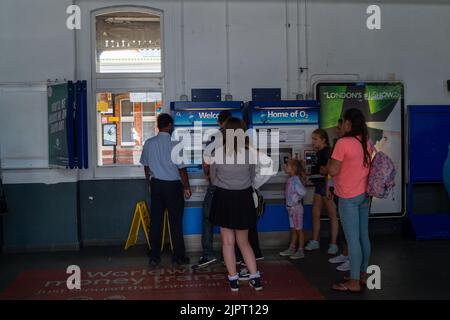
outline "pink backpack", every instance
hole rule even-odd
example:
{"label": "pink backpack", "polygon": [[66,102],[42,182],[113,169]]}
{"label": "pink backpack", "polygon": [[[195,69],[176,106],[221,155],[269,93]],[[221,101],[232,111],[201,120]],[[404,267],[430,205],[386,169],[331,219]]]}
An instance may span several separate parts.
{"label": "pink backpack", "polygon": [[393,162],[385,153],[381,152],[377,152],[372,160],[368,178],[368,185],[367,192],[370,196],[383,199],[387,198],[395,186],[395,181],[396,171],[395,166]]}

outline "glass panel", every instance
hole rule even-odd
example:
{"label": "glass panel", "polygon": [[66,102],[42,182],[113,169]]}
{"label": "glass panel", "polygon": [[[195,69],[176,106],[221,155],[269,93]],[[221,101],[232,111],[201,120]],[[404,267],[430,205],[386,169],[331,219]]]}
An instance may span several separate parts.
{"label": "glass panel", "polygon": [[120,93],[104,92],[96,94],[97,100],[97,145],[98,166],[111,165],[139,165],[140,156],[142,151],[142,147],[146,140],[156,134],[156,117],[160,113],[162,104],[162,96],[161,92],[124,92]]}
{"label": "glass panel", "polygon": [[143,104],[143,116],[155,116],[156,108],[156,103],[150,102],[146,102],[144,103]]}
{"label": "glass panel", "polygon": [[129,117],[133,116],[133,103],[132,103],[128,100],[122,100],[121,103],[121,116],[124,117]]}
{"label": "glass panel", "polygon": [[98,73],[161,73],[161,47],[160,16],[155,14],[136,12],[114,12],[96,16],[96,69]]}
{"label": "glass panel", "polygon": [[122,143],[131,143],[135,140],[133,139],[134,131],[134,124],[131,122],[123,122],[122,121],[120,131],[121,129],[121,139]]}
{"label": "glass panel", "polygon": [[145,143],[146,140],[156,135],[156,126],[155,121],[144,121],[143,124],[143,142]]}

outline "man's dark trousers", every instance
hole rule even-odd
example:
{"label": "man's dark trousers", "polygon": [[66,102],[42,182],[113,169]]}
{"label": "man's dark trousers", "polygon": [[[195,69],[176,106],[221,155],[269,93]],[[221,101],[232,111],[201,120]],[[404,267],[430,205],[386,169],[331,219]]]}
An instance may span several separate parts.
{"label": "man's dark trousers", "polygon": [[150,238],[151,249],[151,258],[160,258],[160,253],[162,241],[162,234],[165,210],[167,209],[169,218],[170,228],[174,251],[173,260],[176,260],[185,257],[185,247],[182,228],[184,205],[184,201],[183,186],[181,181],[168,181],[151,178],[151,185],[150,222],[151,227]]}

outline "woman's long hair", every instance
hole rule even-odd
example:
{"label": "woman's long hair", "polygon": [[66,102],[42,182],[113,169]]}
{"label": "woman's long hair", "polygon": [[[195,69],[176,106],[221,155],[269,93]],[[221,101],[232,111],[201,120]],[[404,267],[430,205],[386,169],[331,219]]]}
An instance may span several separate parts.
{"label": "woman's long hair", "polygon": [[[242,130],[245,135],[244,142],[244,146],[241,145],[243,144],[238,143],[238,136],[234,135],[234,151],[235,153],[240,152],[245,150],[243,149],[248,149],[249,144],[249,140],[247,135],[246,134],[246,129],[247,129],[246,125],[244,121],[238,118],[234,117],[230,117],[225,121],[224,126],[222,131],[223,137],[223,144],[225,148],[228,149],[229,145],[227,145],[227,133],[226,135],[227,130],[233,130],[235,134],[237,129],[238,130]],[[226,150],[228,154],[229,151],[230,150]]]}
{"label": "woman's long hair", "polygon": [[344,137],[354,137],[359,140],[362,146],[364,158],[364,166],[369,167],[371,158],[369,153],[367,149],[368,139],[369,139],[368,130],[365,118],[363,114],[360,110],[355,108],[351,108],[346,111],[343,116],[343,120],[351,122],[351,131],[345,133]]}

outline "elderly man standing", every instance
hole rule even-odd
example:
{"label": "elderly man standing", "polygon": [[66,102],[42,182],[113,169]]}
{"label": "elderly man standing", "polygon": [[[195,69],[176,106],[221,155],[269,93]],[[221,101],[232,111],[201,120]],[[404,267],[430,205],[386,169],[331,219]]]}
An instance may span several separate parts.
{"label": "elderly man standing", "polygon": [[152,250],[149,264],[153,267],[158,266],[161,260],[160,253],[164,213],[167,209],[169,216],[170,226],[174,249],[172,263],[176,265],[181,265],[188,264],[189,260],[185,255],[185,247],[184,243],[182,223],[184,208],[184,201],[192,196],[186,169],[183,165],[177,165],[172,161],[171,156],[172,149],[175,144],[171,139],[171,135],[173,131],[174,123],[173,118],[168,114],[164,113],[159,115],[157,119],[158,135],[147,140],[144,145],[141,157],[140,162],[144,166],[145,176],[151,196],[150,212],[151,224],[150,242]]}

